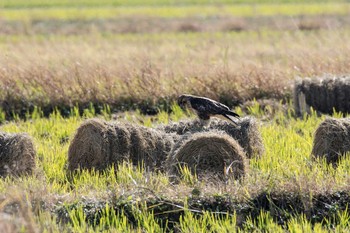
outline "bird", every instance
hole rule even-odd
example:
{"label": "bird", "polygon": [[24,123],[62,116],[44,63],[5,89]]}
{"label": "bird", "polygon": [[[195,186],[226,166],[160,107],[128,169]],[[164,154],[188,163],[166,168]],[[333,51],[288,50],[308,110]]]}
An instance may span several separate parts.
{"label": "bird", "polygon": [[178,97],[177,102],[179,106],[183,109],[189,108],[193,110],[197,115],[203,125],[207,125],[210,121],[210,117],[215,116],[222,116],[237,125],[237,124],[230,116],[237,118],[239,118],[238,114],[232,111],[225,105],[214,100],[204,97],[196,96],[187,94],[183,94]]}

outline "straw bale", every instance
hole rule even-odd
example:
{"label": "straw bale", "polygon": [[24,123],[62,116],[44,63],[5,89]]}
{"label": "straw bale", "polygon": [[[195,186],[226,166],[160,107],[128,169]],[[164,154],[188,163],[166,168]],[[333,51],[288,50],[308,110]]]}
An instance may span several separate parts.
{"label": "straw bale", "polygon": [[312,155],[317,158],[325,158],[328,163],[336,164],[342,156],[346,153],[350,151],[350,118],[337,119],[333,118],[328,118],[322,122],[318,127],[315,132],[314,140],[313,144]]}
{"label": "straw bale", "polygon": [[180,177],[182,173],[181,174],[182,167],[187,166],[192,174],[196,174],[199,179],[212,180],[210,179],[218,180],[225,180],[231,177],[238,179],[244,176],[248,169],[244,151],[238,143],[224,132],[215,131],[217,132],[203,132],[191,134],[187,134],[180,140],[176,143],[167,160],[167,167],[169,175],[173,177]]}
{"label": "straw bale", "polygon": [[227,121],[215,118],[211,119],[210,123],[208,127],[203,127],[199,120],[189,121],[182,121],[177,123],[173,123],[165,126],[161,126],[158,128],[168,133],[175,133],[179,135],[183,135],[189,133],[191,134],[199,132],[223,131],[236,140],[245,151],[248,158],[259,157],[264,153],[264,147],[261,135],[258,129],[258,123],[254,118],[250,117],[245,117],[237,121],[237,126]]}
{"label": "straw bale", "polygon": [[[124,143],[119,142],[112,140],[111,142],[115,144],[116,150],[113,150],[114,152],[119,151],[125,151],[128,156],[128,158],[135,165],[143,164],[147,168],[151,170],[163,168],[163,164],[174,143],[173,139],[169,136],[163,132],[153,129],[142,126],[127,124],[114,123],[112,125],[119,136],[121,131],[123,131],[124,139]],[[114,154],[110,160],[115,161]],[[126,137],[126,131],[129,134]],[[119,138],[122,139],[121,135]]]}
{"label": "straw bale", "polygon": [[0,176],[3,177],[10,175],[13,176],[27,175],[32,173],[35,167],[35,160],[36,152],[31,138],[27,134],[23,133],[14,134],[0,133]]}
{"label": "straw bale", "polygon": [[108,166],[109,162],[110,146],[108,138],[110,134],[108,124],[104,121],[97,119],[91,119],[82,123],[77,130],[75,135],[69,147],[68,156],[68,170],[72,171],[80,168],[83,169],[90,169],[103,170]]}
{"label": "straw bale", "polygon": [[345,113],[350,113],[350,95],[347,93],[350,93],[350,76],[342,76],[338,77],[328,76],[322,77],[308,78],[302,79],[296,79],[294,87],[294,97],[293,95],[295,111],[298,116],[300,116],[305,112],[310,114],[310,107],[317,111],[321,113],[332,114],[334,110]]}
{"label": "straw bale", "polygon": [[68,164],[68,170],[72,171],[81,168],[102,170],[111,165],[115,165],[126,161],[130,161],[135,165],[142,165],[150,170],[163,169],[163,164],[174,143],[173,137],[163,132],[153,129],[141,126],[118,122],[108,122],[98,119],[86,120],[78,129],[69,147]]}

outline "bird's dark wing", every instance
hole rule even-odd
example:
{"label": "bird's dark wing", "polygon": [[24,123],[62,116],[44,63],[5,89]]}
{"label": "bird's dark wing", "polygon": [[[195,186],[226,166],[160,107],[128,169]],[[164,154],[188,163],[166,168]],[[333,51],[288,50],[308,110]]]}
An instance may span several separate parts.
{"label": "bird's dark wing", "polygon": [[208,110],[208,105],[206,101],[201,99],[190,99],[190,104],[192,109],[195,110],[196,113],[200,119],[205,120],[209,120],[210,118],[211,113]]}
{"label": "bird's dark wing", "polygon": [[199,113],[206,113],[210,115],[214,114],[218,114],[219,113],[221,108],[217,105],[212,100],[205,98],[200,97],[190,98],[191,107]]}
{"label": "bird's dark wing", "polygon": [[206,98],[199,97],[195,97],[190,99],[191,107],[199,112],[205,112],[211,115],[216,114],[222,114],[227,111],[230,111],[228,107],[220,103],[210,99]]}
{"label": "bird's dark wing", "polygon": [[239,117],[239,115],[233,112],[225,105],[213,100],[207,98],[199,97],[195,97],[190,99],[190,103],[192,108],[196,111],[198,115],[205,115],[205,114],[209,116],[212,115],[227,115],[237,117]]}
{"label": "bird's dark wing", "polygon": [[218,108],[218,110],[219,108],[221,112],[218,114],[222,114],[226,116],[224,117],[228,117],[226,115],[237,117],[238,117],[240,116],[236,113],[232,111],[231,111],[229,107],[221,103],[214,101],[213,101]]}
{"label": "bird's dark wing", "polygon": [[191,107],[195,110],[201,112],[208,111],[208,101],[206,99],[197,97],[192,97],[194,98],[189,99]]}
{"label": "bird's dark wing", "polygon": [[230,111],[229,107],[219,102],[215,101],[212,102],[219,108],[223,110],[226,110]]}

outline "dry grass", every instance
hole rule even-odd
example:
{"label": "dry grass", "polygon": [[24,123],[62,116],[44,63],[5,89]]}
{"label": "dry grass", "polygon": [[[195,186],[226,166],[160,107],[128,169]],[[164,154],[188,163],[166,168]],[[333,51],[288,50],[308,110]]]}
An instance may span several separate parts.
{"label": "dry grass", "polygon": [[[7,19],[0,20],[0,35],[76,35],[96,33],[108,34],[131,33],[153,33],[176,32],[207,32],[230,31],[261,30],[304,30],[337,29],[347,27],[350,21],[350,16],[338,14],[312,15],[304,15],[288,16],[278,15],[269,16],[253,15],[249,17],[245,17],[235,14],[230,14],[222,12],[220,7],[217,14],[212,15],[216,17],[197,17],[198,13],[194,13],[183,17],[163,17],[155,15],[147,16],[143,14],[122,16],[120,15],[116,16],[111,12],[114,17],[110,18],[97,18],[93,13],[93,18],[87,19],[85,14],[75,18],[64,19],[53,17],[51,20],[52,15],[48,15],[47,9],[42,9],[44,16],[37,18],[28,19],[24,20],[22,14],[28,11],[22,8],[19,12],[13,12],[14,16],[19,17],[13,20]],[[74,13],[69,14],[65,12],[65,16],[71,17]],[[94,8],[89,11],[95,12]],[[80,8],[75,10],[80,12]]]}
{"label": "dry grass", "polygon": [[270,97],[282,98],[290,96],[292,83],[295,76],[309,76],[327,73],[339,74],[349,72],[349,45],[345,39],[349,37],[350,31],[343,30],[335,32],[325,31],[311,32],[276,32],[272,31],[256,32],[207,34],[203,33],[195,34],[129,35],[109,37],[92,36],[88,37],[50,38],[33,37],[21,38],[3,38],[1,43],[0,64],[0,101],[2,108],[9,113],[35,105],[49,108],[53,106],[71,106],[77,103],[84,104],[91,102],[98,104],[105,103],[117,108],[129,107],[136,103],[151,106],[161,99],[171,99],[184,92],[211,97],[230,105],[253,98]]}

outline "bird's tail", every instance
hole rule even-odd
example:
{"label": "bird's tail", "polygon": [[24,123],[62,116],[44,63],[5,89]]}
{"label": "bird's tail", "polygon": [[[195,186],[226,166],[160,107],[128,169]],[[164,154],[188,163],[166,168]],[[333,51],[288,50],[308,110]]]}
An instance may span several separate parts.
{"label": "bird's tail", "polygon": [[[238,123],[230,117],[228,115],[224,114],[222,115],[229,120],[230,120],[230,122],[234,123],[237,127],[238,125]],[[237,116],[239,115],[237,114],[236,114]]]}
{"label": "bird's tail", "polygon": [[226,111],[225,114],[226,115],[232,116],[238,118],[239,118],[239,115],[237,113],[230,111]]}

